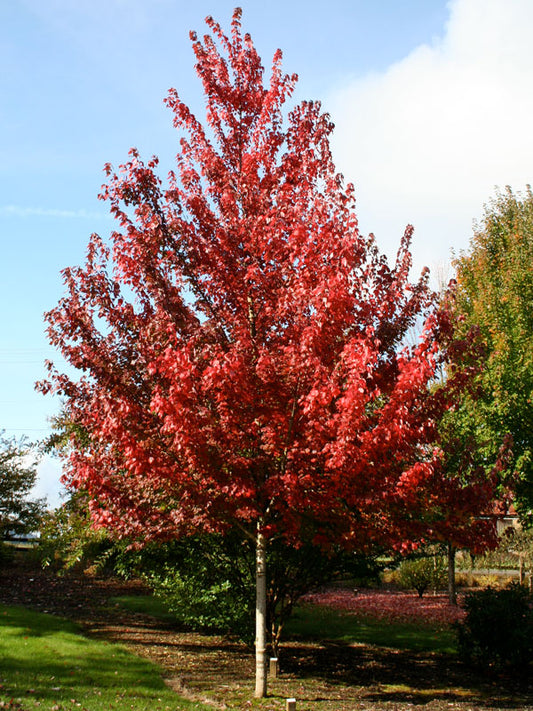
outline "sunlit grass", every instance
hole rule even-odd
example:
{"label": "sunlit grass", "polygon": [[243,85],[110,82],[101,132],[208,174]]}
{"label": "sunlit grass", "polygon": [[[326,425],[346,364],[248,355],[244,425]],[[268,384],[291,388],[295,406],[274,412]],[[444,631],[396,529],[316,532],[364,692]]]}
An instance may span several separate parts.
{"label": "sunlit grass", "polygon": [[157,667],[147,661],[137,657],[118,645],[90,639],[82,635],[74,624],[64,619],[31,611],[21,607],[0,606],[0,701],[7,703],[14,699],[23,709],[44,708],[50,709],[79,708],[89,711],[106,711],[110,709],[133,711],[177,709],[206,709],[207,707],[183,700],[166,686]]}
{"label": "sunlit grass", "polygon": [[293,616],[287,623],[285,632],[287,637],[296,637],[306,639],[339,641],[348,644],[363,644],[417,651],[452,653],[456,651],[455,636],[453,630],[415,622],[402,622],[373,618],[369,616],[362,617],[351,612],[335,610],[329,607],[312,604],[298,606]]}
{"label": "sunlit grass", "polygon": [[[302,639],[339,641],[348,644],[365,644],[417,651],[452,653],[456,652],[455,634],[451,628],[414,621],[402,621],[364,616],[345,610],[337,610],[324,605],[314,604],[301,604],[295,611],[285,627],[285,639],[295,637]],[[130,611],[146,613],[168,623],[176,620],[160,600],[151,596],[122,596],[112,600]]]}
{"label": "sunlit grass", "polygon": [[157,619],[167,623],[176,623],[178,618],[171,612],[162,600],[152,595],[130,595],[128,596],[119,596],[111,598],[110,602],[130,611],[150,615]]}

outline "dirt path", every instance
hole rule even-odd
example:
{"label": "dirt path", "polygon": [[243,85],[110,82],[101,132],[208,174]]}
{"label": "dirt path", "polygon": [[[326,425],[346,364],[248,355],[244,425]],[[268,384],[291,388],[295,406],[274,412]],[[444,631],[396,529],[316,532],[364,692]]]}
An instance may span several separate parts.
{"label": "dirt path", "polygon": [[[298,711],[353,711],[361,709],[380,711],[405,711],[417,707],[426,711],[499,711],[514,709],[533,710],[533,680],[502,678],[485,679],[473,676],[454,660],[437,655],[415,653],[363,646],[300,643],[292,641],[284,645],[281,660],[281,676],[270,683],[270,698],[260,707],[268,710],[285,709],[285,698],[296,697]],[[0,603],[18,604],[70,618],[82,625],[88,634],[125,644],[134,652],[159,664],[168,683],[182,695],[207,701],[219,708],[249,709],[254,668],[253,652],[243,645],[219,636],[202,635],[165,625],[147,616],[122,610],[110,602],[110,598],[120,595],[142,594],[145,590],[140,583],[77,577],[58,578],[39,570],[30,572],[16,569],[0,575]]]}

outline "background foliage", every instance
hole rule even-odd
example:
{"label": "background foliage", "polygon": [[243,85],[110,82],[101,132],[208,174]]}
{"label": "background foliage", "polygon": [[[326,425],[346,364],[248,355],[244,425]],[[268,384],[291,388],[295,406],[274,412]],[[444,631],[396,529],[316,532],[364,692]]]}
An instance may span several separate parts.
{"label": "background foliage", "polygon": [[516,505],[525,522],[529,522],[533,505],[533,200],[530,187],[523,195],[516,195],[509,187],[486,206],[484,218],[476,228],[468,251],[460,255],[455,263],[457,270],[457,317],[464,331],[472,327],[478,328],[486,347],[484,367],[477,380],[478,389],[463,402],[463,426],[477,442],[482,460],[487,464],[494,462],[506,437],[511,435],[513,456],[508,466],[508,474],[516,473]]}
{"label": "background foliage", "polygon": [[7,536],[26,534],[37,530],[45,507],[45,500],[30,497],[31,491],[35,484],[37,476],[36,463],[32,446],[24,440],[7,439],[0,436],[0,540]]}
{"label": "background foliage", "polygon": [[484,590],[469,593],[463,603],[466,610],[466,619],[457,625],[459,651],[464,660],[475,665],[500,667],[523,667],[533,660],[533,598],[526,588],[518,584],[512,584],[507,589],[497,590],[490,587]]}

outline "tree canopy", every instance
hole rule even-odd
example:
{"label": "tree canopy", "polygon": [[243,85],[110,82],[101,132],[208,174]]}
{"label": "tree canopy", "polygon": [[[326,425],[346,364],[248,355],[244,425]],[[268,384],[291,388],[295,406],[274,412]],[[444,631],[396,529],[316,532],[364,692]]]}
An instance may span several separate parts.
{"label": "tree canopy", "polygon": [[513,455],[508,464],[508,473],[516,477],[516,505],[524,520],[530,522],[533,508],[533,213],[533,195],[529,187],[524,195],[517,195],[509,188],[499,194],[486,206],[483,220],[477,225],[468,250],[456,259],[457,281],[456,311],[461,329],[477,327],[485,344],[484,368],[478,376],[475,397],[466,398],[462,409],[464,424],[478,440],[483,460],[487,466],[494,462],[503,441],[510,437]]}
{"label": "tree canopy", "polygon": [[[215,532],[238,529],[255,541],[257,556],[257,696],[266,694],[264,654],[266,545],[273,536],[297,546],[303,541],[326,546],[333,543],[360,549],[376,541],[398,547],[436,531],[444,522],[441,513],[431,518],[441,493],[442,452],[436,444],[438,419],[456,400],[469,368],[465,350],[442,387],[432,388],[450,321],[433,310],[425,272],[416,283],[409,282],[411,227],[406,230],[391,268],[371,237],[363,237],[358,230],[353,189],[335,170],[328,142],[334,126],[318,102],[307,101],[285,110],[297,77],[282,74],[280,51],[275,54],[269,81],[249,35],[241,32],[239,9],[235,11],[229,37],[211,17],[206,20],[211,34],[191,38],[206,101],[206,126],[202,125],[172,89],[167,99],[180,139],[176,169],[165,184],[157,175],[157,158],[144,162],[135,148],[118,172],[106,166],[108,181],[102,193],[119,225],[108,241],[92,235],[85,266],[63,270],[67,294],[47,316],[50,341],[77,370],[79,378],[60,373],[49,363],[50,377],[40,388],[61,393],[66,402],[66,417],[84,431],[81,438],[73,431],[65,478],[71,486],[87,491],[95,523],[137,540],[174,538],[201,530]],[[405,347],[405,335],[416,319],[427,318],[423,334],[416,346]]]}
{"label": "tree canopy", "polygon": [[31,448],[26,442],[0,437],[0,541],[7,535],[19,535],[36,531],[45,507],[44,499],[35,499],[30,496],[36,481],[37,475],[35,461],[31,461]]}

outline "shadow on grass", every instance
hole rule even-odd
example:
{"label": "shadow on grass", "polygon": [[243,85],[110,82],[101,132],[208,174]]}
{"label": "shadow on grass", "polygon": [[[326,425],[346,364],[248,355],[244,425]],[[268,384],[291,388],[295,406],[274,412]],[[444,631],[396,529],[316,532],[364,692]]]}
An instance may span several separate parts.
{"label": "shadow on grass", "polygon": [[282,673],[304,679],[318,679],[330,686],[345,686],[357,688],[366,702],[398,704],[425,705],[431,702],[441,701],[449,704],[470,703],[480,708],[522,708],[533,703],[533,691],[530,680],[527,676],[502,675],[489,681],[486,675],[476,674],[461,664],[454,655],[427,653],[370,646],[335,643],[307,645],[294,640],[283,650]]}
{"label": "shadow on grass", "polygon": [[[289,684],[298,681],[298,698],[311,702],[325,701],[333,686],[345,698],[359,698],[370,704],[421,706],[433,702],[445,707],[458,704],[463,708],[523,708],[533,701],[532,689],[525,678],[498,677],[493,684],[465,668],[454,654],[454,634],[448,629],[441,629],[427,625],[388,623],[382,621],[361,619],[352,614],[314,606],[299,608],[287,627],[287,642],[282,645],[280,684],[289,695],[293,693]],[[172,655],[181,654],[193,661],[194,672],[188,680],[195,688],[206,688],[207,679],[228,683],[235,682],[244,668],[250,666],[251,656],[245,657],[243,646],[213,635],[179,635],[172,643],[169,638],[150,641],[150,646],[167,648]],[[139,612],[160,617],[151,599],[137,597],[130,603],[129,598],[119,598],[120,603]],[[274,695],[277,682],[271,686]]]}

